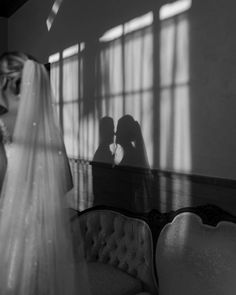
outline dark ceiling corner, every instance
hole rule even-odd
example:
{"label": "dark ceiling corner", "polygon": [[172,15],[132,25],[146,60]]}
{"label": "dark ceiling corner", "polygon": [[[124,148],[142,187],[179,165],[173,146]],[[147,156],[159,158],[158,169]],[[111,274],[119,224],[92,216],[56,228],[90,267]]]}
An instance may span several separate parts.
{"label": "dark ceiling corner", "polygon": [[3,17],[8,18],[12,15],[24,4],[30,0],[0,0],[0,17]]}

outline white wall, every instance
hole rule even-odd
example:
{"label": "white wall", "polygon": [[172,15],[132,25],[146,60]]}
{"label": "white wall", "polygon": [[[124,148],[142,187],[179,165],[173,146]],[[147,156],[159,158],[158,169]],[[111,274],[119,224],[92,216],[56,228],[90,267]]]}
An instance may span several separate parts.
{"label": "white wall", "polygon": [[[65,46],[66,40],[65,40],[68,35],[66,28],[66,24],[63,28],[58,29],[58,19],[55,20],[55,25],[49,33],[47,30],[46,21],[48,17],[52,7],[54,1],[47,1],[33,0],[28,2],[9,19],[8,26],[8,32],[9,38],[8,42],[9,50],[17,50],[26,52],[34,56],[42,62],[46,62],[50,54]],[[59,11],[57,18],[61,18],[61,11]]]}
{"label": "white wall", "polygon": [[[190,119],[191,169],[190,173],[218,177],[236,179],[236,99],[236,20],[235,15],[236,3],[232,0],[222,3],[211,0],[200,1],[194,0],[190,20]],[[66,48],[87,38],[92,38],[107,25],[112,22],[106,11],[96,19],[96,12],[91,12],[93,17],[91,22],[91,15],[82,14],[79,0],[64,0],[50,32],[47,32],[46,21],[54,1],[30,0],[22,8],[9,19],[8,30],[8,46],[10,50],[21,50],[32,54],[42,62],[46,62],[49,55]],[[154,117],[159,116],[158,110],[154,111]],[[118,14],[115,22],[120,18]]]}
{"label": "white wall", "polygon": [[[9,18],[8,26],[9,38],[8,44],[10,50],[22,50],[34,55],[41,61],[47,61],[48,55],[64,49],[81,41],[90,40],[95,36],[102,33],[105,29],[119,24],[121,18],[128,18],[129,12],[137,14],[149,9],[136,4],[136,7],[130,6],[127,11],[127,7],[120,7],[120,12],[116,15],[117,9],[113,8],[116,3],[109,4],[112,5],[107,9],[99,5],[99,2],[95,1],[95,5],[84,8],[83,1],[73,0],[63,0],[58,13],[55,19],[51,30],[47,32],[46,21],[51,11],[55,0],[30,0],[25,3],[14,15]],[[131,5],[133,0],[131,0]]]}
{"label": "white wall", "polygon": [[236,19],[234,13],[236,6],[235,1],[230,0],[226,2],[217,2],[209,0],[203,2],[195,0],[192,13],[191,48],[191,120],[193,171],[199,174],[223,177],[236,179],[236,135],[235,137],[236,115],[236,40],[235,30],[236,24]]}
{"label": "white wall", "polygon": [[0,17],[0,34],[1,38],[0,47],[0,54],[7,50],[7,41],[8,43],[7,38],[7,19],[2,17]]}

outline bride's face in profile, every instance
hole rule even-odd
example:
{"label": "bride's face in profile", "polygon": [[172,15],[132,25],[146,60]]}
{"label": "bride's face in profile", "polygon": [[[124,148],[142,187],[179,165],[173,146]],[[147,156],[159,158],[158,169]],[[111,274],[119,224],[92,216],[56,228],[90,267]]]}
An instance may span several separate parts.
{"label": "bride's face in profile", "polygon": [[5,86],[1,91],[1,99],[3,102],[5,107],[5,111],[0,117],[6,127],[8,131],[9,135],[13,135],[19,104],[20,99],[20,95],[17,90],[17,93],[16,90],[16,82],[19,89],[19,84],[20,82],[13,79],[8,79]]}
{"label": "bride's face in profile", "polygon": [[5,52],[0,57],[0,118],[7,130],[9,135],[13,135],[16,120],[20,98],[20,88],[22,71],[25,63],[28,58],[24,53],[16,52]]}

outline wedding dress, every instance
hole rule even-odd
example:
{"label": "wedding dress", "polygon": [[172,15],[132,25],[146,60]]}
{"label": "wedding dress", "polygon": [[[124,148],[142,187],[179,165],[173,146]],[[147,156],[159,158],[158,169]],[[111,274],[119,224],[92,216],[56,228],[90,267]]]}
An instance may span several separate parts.
{"label": "wedding dress", "polygon": [[23,68],[20,102],[11,146],[8,155],[8,166],[2,189],[0,201],[0,295],[70,295],[79,294],[76,285],[76,279],[68,212],[65,197],[66,192],[72,187],[71,177],[64,146],[53,109],[50,85],[47,72],[42,65],[32,61],[27,61]]}

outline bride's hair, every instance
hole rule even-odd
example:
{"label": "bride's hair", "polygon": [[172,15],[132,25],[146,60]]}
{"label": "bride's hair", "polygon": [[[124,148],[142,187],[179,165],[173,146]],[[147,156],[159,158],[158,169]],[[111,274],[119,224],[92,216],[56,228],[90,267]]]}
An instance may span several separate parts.
{"label": "bride's hair", "polygon": [[34,58],[27,54],[21,52],[15,51],[11,51],[13,52],[9,52],[3,53],[0,57],[0,89],[5,90],[8,86],[14,94],[18,95],[20,91],[20,85],[22,72],[24,65],[25,61],[29,59],[35,60]]}

